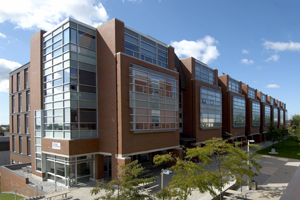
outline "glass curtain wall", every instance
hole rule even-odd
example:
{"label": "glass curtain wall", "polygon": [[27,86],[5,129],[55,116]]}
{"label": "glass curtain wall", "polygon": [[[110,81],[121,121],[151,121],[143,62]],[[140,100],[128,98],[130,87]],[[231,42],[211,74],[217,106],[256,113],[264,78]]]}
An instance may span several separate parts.
{"label": "glass curtain wall", "polygon": [[43,49],[44,73],[44,117],[45,137],[50,138],[70,139],[91,138],[97,137],[97,108],[96,103],[97,99],[96,80],[96,31],[79,24],[69,21],[44,37]]}
{"label": "glass curtain wall", "polygon": [[231,78],[229,78],[228,83],[228,90],[231,91],[238,93],[239,93],[240,89],[240,85],[239,82]]}
{"label": "glass curtain wall", "polygon": [[252,126],[260,126],[260,103],[256,102],[253,101],[252,104]]}
{"label": "glass curtain wall", "polygon": [[269,105],[265,105],[264,121],[264,126],[270,126],[271,118],[271,110]]}
{"label": "glass curtain wall", "polygon": [[214,84],[214,70],[210,68],[205,64],[199,61],[196,61],[195,64],[195,78],[211,84]]}
{"label": "glass curtain wall", "polygon": [[275,108],[273,110],[273,123],[274,125],[278,125],[278,110],[279,109]]}
{"label": "glass curtain wall", "polygon": [[133,132],[144,131],[159,131],[177,129],[179,121],[178,118],[178,82],[175,77],[170,75],[153,70],[140,66],[131,64],[133,65],[130,69],[130,96],[131,118],[131,129]]}
{"label": "glass curtain wall", "polygon": [[283,111],[284,110],[280,109],[280,125],[283,125],[284,120],[283,122],[284,119],[283,118]]}
{"label": "glass curtain wall", "polygon": [[124,39],[125,37],[125,53],[129,55],[143,60],[150,63],[166,68],[168,68],[168,46],[144,35],[142,35],[128,28],[125,28]]}
{"label": "glass curtain wall", "polygon": [[244,127],[245,125],[245,99],[241,97],[237,96],[233,96],[233,127]]}
{"label": "glass curtain wall", "polygon": [[222,106],[221,91],[210,88],[201,85],[200,90],[200,124],[201,128],[218,128],[222,127]]}

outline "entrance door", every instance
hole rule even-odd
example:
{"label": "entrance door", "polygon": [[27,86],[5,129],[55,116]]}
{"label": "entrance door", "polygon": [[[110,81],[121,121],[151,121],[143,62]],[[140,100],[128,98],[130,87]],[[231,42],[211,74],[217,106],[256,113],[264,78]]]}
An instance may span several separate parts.
{"label": "entrance door", "polygon": [[111,157],[104,157],[104,179],[111,179]]}

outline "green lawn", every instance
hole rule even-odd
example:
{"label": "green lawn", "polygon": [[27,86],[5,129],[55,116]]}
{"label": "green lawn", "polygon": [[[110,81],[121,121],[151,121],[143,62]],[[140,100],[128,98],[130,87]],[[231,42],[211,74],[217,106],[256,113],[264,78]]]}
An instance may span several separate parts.
{"label": "green lawn", "polygon": [[300,152],[300,147],[299,142],[295,140],[295,137],[290,137],[284,141],[284,148],[283,146],[283,142],[278,142],[280,143],[275,144],[275,149],[278,154],[269,154],[271,151],[272,146],[267,147],[256,152],[259,153],[257,154],[276,156],[277,157],[291,158],[294,159],[299,159],[300,161],[300,155],[298,155]]}

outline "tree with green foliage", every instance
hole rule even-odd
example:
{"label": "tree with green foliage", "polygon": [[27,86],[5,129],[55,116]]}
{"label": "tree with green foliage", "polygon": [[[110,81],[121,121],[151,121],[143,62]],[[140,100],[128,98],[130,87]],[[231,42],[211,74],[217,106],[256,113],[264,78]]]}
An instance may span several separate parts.
{"label": "tree with green foliage", "polygon": [[134,200],[149,199],[147,200],[153,199],[151,195],[145,194],[140,192],[139,186],[155,181],[157,177],[143,178],[139,178],[144,172],[144,168],[139,164],[137,160],[136,160],[128,164],[120,166],[121,171],[118,175],[116,179],[113,180],[106,184],[105,181],[98,182],[95,188],[90,191],[91,195],[96,195],[102,190],[104,190],[106,195],[95,198],[95,200],[103,199],[108,200]]}
{"label": "tree with green foliage", "polygon": [[291,126],[296,128],[297,127],[300,125],[300,115],[295,114],[295,115],[292,116],[291,122]]}
{"label": "tree with green foliage", "polygon": [[275,128],[274,124],[272,123],[271,123],[268,129],[268,132],[266,134],[266,138],[268,141],[272,141],[273,142],[272,147],[272,148],[276,148],[275,147],[274,145],[276,141],[280,141],[281,137],[281,131],[279,129]]}
{"label": "tree with green foliage", "polygon": [[[187,199],[189,195],[191,195],[192,190],[199,189],[200,193],[208,192],[215,197],[218,195],[214,189],[216,189],[221,192],[224,187],[231,179],[235,179],[238,185],[242,183],[248,184],[248,182],[242,178],[245,175],[248,179],[252,179],[256,174],[253,169],[259,172],[260,166],[256,161],[259,156],[252,152],[247,152],[237,146],[240,144],[231,144],[227,141],[220,138],[213,138],[213,139],[205,141],[204,146],[190,149],[187,149],[186,155],[186,159],[182,160],[178,158],[174,158],[171,154],[163,155],[156,155],[154,158],[154,163],[159,164],[163,162],[176,161],[176,164],[169,169],[173,170],[176,173],[167,187],[162,192],[165,196],[169,194],[168,199]],[[205,170],[205,167],[211,166],[213,162],[217,164],[217,169],[214,171]],[[200,164],[190,161],[196,157],[201,160]],[[258,148],[257,144],[252,147]],[[247,165],[249,161],[250,165]]]}
{"label": "tree with green foliage", "polygon": [[0,132],[9,132],[9,125],[0,125]]}

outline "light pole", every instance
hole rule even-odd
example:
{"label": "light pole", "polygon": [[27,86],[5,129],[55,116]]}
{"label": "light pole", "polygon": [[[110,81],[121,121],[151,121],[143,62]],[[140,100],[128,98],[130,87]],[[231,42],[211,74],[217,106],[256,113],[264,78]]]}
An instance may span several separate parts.
{"label": "light pole", "polygon": [[[248,157],[250,155],[250,151],[249,146],[250,142],[256,142],[253,140],[248,140],[247,142],[248,146],[247,144]],[[250,188],[249,183],[250,185],[250,181],[248,178],[248,190],[250,190]],[[248,158],[248,165],[250,168],[250,161]]]}

